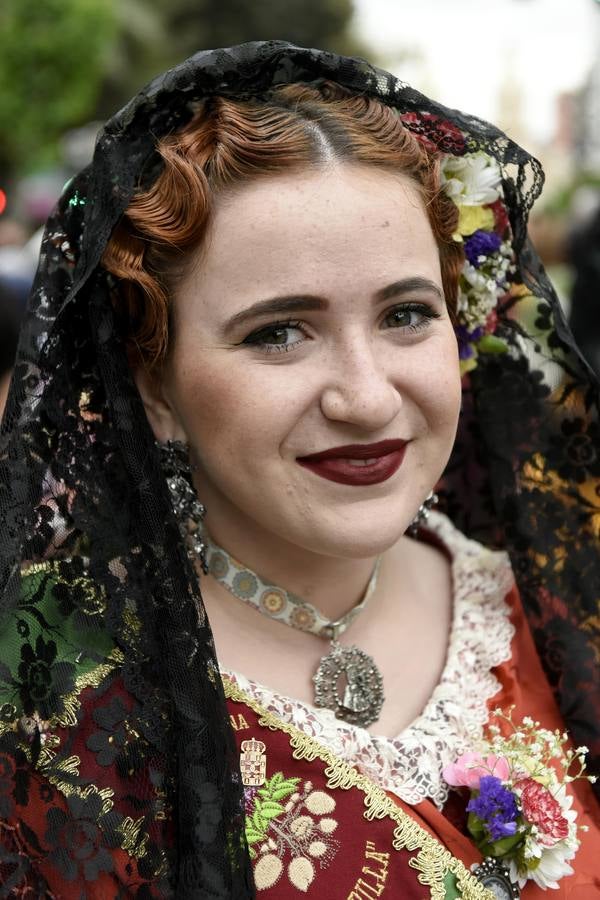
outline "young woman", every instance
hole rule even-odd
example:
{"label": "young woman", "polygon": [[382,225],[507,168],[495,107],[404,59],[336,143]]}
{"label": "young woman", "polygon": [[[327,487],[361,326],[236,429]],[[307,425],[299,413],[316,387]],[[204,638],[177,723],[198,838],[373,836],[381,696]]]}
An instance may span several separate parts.
{"label": "young woman", "polygon": [[[154,82],[105,128],[92,167],[68,187],[48,233],[16,373],[4,443],[4,619],[2,640],[3,876],[14,896],[209,896],[446,897],[535,897],[556,884],[562,897],[593,896],[599,838],[597,808],[575,746],[597,740],[594,605],[597,599],[596,386],[570,343],[555,298],[525,237],[526,214],[541,182],[537,164],[489,125],[451,113],[362,62],[270,42],[198,55]],[[428,511],[439,488],[449,517]],[[507,556],[470,538],[510,550],[524,605]]]}

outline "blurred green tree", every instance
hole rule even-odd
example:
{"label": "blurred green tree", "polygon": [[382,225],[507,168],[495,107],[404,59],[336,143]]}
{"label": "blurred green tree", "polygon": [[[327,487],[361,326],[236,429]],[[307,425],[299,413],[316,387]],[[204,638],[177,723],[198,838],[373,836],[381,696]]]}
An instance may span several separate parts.
{"label": "blurred green tree", "polygon": [[98,115],[103,118],[109,115],[150,78],[162,70],[179,62],[199,49],[229,46],[251,40],[284,39],[303,46],[315,46],[346,54],[367,55],[367,47],[352,33],[353,0],[153,0],[121,0],[118,7],[120,23],[118,40],[113,48],[111,64],[107,70]]}
{"label": "blurred green tree", "polygon": [[0,0],[0,177],[4,185],[13,177],[52,163],[58,158],[61,137],[65,131],[94,119],[104,119],[113,114],[151,77],[201,48],[225,46],[251,40],[281,38],[306,46],[315,46],[343,53],[366,55],[366,48],[352,34],[353,0]]}
{"label": "blurred green tree", "polygon": [[285,39],[304,46],[315,46],[343,53],[354,52],[358,45],[349,28],[354,10],[353,0],[252,0],[159,0],[159,5],[164,8],[168,25],[178,43],[177,52],[189,53],[201,47],[220,47],[258,39]]}
{"label": "blurred green tree", "polygon": [[113,0],[2,0],[0,7],[0,169],[4,183],[17,171],[22,172],[52,162],[56,157],[59,139],[67,128],[83,123],[93,114],[105,69],[108,49],[115,38],[117,25]]}

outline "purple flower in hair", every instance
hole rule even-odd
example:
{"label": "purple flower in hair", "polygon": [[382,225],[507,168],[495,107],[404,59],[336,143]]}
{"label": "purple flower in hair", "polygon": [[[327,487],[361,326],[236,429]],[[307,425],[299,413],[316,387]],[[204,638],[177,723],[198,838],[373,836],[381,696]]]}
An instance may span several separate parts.
{"label": "purple flower in hair", "polygon": [[472,330],[463,325],[459,325],[455,327],[455,333],[458,341],[459,355],[459,360],[466,360],[474,356],[475,352],[472,344],[479,340],[484,335],[484,328],[479,326]]}
{"label": "purple flower in hair", "polygon": [[469,237],[464,242],[464,248],[466,256],[473,267],[479,267],[480,263],[479,258],[482,256],[487,257],[497,251],[501,244],[501,237],[494,231],[477,230]]}
{"label": "purple flower in hair", "polygon": [[467,811],[472,812],[483,822],[489,834],[490,840],[495,841],[516,834],[519,811],[514,794],[504,786],[499,778],[491,775],[480,778],[480,789],[478,795],[472,798],[467,806]]}

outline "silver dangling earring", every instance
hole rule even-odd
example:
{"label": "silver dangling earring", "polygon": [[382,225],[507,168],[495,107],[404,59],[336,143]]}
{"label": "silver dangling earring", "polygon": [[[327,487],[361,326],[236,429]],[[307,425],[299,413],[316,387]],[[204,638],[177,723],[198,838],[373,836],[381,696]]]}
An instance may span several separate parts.
{"label": "silver dangling earring", "polygon": [[202,524],[206,511],[204,506],[200,503],[193,485],[192,476],[193,467],[190,462],[188,445],[181,441],[171,440],[163,443],[156,442],[161,458],[161,465],[166,478],[173,508],[179,527],[181,535],[192,563],[198,560],[204,573],[208,575],[208,566],[206,558],[207,549],[203,539]]}
{"label": "silver dangling earring", "polygon": [[432,490],[419,508],[416,515],[407,530],[412,537],[416,536],[420,527],[426,523],[430,513],[430,511],[438,501],[438,495]]}

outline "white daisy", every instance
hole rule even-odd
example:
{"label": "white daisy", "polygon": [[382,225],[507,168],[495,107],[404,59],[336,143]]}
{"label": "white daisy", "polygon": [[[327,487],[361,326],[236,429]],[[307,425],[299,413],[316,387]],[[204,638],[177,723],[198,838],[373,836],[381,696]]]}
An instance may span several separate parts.
{"label": "white daisy", "polygon": [[477,152],[459,157],[449,156],[445,158],[442,164],[442,180],[446,194],[459,206],[475,206],[492,203],[499,198],[501,177],[500,170],[495,160],[481,152]]}

